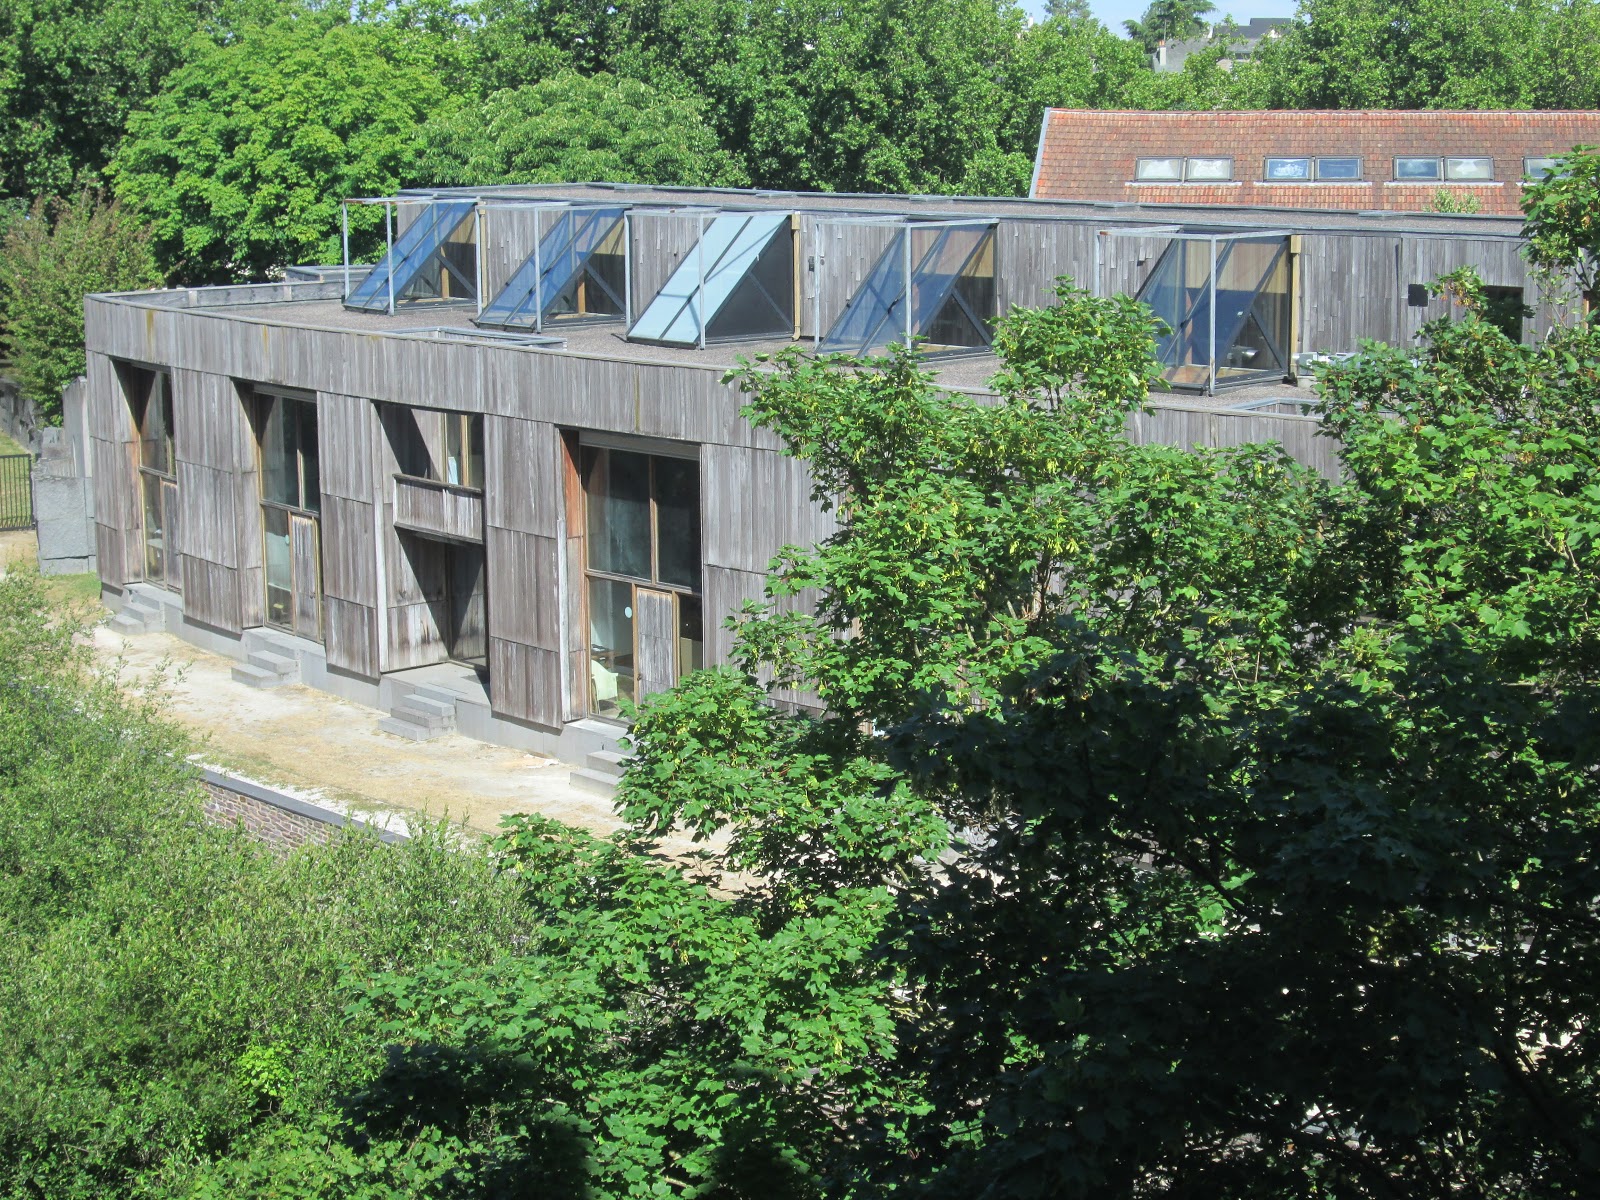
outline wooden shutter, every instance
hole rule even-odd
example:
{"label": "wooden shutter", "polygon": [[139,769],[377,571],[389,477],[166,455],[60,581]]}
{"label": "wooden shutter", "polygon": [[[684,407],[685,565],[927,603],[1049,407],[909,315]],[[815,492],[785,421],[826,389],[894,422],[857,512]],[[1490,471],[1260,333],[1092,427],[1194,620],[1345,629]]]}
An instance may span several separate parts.
{"label": "wooden shutter", "polygon": [[317,519],[291,513],[289,519],[293,581],[293,625],[296,635],[320,641],[320,602],[321,596],[319,532]]}
{"label": "wooden shutter", "polygon": [[677,678],[675,607],[673,593],[637,587],[635,599],[635,625],[638,699],[673,688]]}

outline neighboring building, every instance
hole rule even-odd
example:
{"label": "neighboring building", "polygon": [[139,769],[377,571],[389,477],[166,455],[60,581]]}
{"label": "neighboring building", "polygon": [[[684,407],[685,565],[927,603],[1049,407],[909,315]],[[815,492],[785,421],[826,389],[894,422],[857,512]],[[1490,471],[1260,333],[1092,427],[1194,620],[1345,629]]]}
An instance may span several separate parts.
{"label": "neighboring building", "polygon": [[1053,109],[1045,112],[1031,196],[1042,199],[1168,204],[1421,212],[1439,208],[1442,191],[1455,212],[1474,202],[1482,215],[1518,215],[1523,178],[1543,176],[1553,159],[1580,144],[1600,144],[1600,112],[1288,111],[1104,111]]}
{"label": "neighboring building", "polygon": [[1291,18],[1253,18],[1244,26],[1220,23],[1209,25],[1203,35],[1187,39],[1163,40],[1151,56],[1151,65],[1156,71],[1173,72],[1180,71],[1189,55],[1209,49],[1221,38],[1228,43],[1229,57],[1220,60],[1218,66],[1229,70],[1234,63],[1248,59],[1262,41],[1279,37],[1284,27],[1290,24]]}
{"label": "neighboring building", "polygon": [[395,713],[386,728],[419,737],[451,722],[476,737],[578,757],[615,751],[620,702],[668,688],[684,670],[729,659],[728,614],[761,593],[768,563],[784,544],[810,545],[833,532],[805,467],[740,416],[742,397],[722,376],[739,358],[791,345],[855,356],[921,337],[943,385],[983,395],[994,368],[988,321],[1013,306],[1050,303],[1055,277],[1069,274],[1099,292],[1139,293],[1172,327],[1159,346],[1174,389],[1130,423],[1135,438],[1181,445],[1275,441],[1322,472],[1337,472],[1336,451],[1289,382],[1303,353],[1352,350],[1363,336],[1403,341],[1446,306],[1419,285],[1462,264],[1538,306],[1530,337],[1560,315],[1535,292],[1518,253],[1517,222],[939,198],[838,196],[577,185],[413,192],[381,201],[396,218],[393,250],[377,267],[300,269],[286,283],[93,296],[86,301],[90,441],[99,570],[108,604],[241,660],[240,673],[263,684],[288,675]]}

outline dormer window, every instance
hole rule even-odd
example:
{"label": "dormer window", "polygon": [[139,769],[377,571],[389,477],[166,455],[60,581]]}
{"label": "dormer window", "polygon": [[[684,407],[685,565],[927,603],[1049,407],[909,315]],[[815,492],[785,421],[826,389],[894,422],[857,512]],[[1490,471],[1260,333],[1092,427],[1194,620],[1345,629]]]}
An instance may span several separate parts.
{"label": "dormer window", "polygon": [[1436,157],[1396,157],[1394,161],[1394,180],[1402,182],[1432,182],[1440,180],[1442,176],[1440,159]]}

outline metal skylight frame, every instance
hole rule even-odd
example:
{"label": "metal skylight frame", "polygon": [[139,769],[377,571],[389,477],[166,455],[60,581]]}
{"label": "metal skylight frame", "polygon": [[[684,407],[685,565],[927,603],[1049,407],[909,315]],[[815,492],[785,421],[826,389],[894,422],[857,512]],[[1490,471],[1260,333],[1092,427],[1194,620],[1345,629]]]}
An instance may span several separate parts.
{"label": "metal skylight frame", "polygon": [[[486,202],[491,209],[525,208],[534,210],[534,249],[490,301],[481,304],[476,320],[489,325],[512,329],[517,323],[514,319],[528,311],[527,300],[532,298],[533,330],[542,334],[546,310],[574,279],[587,269],[589,260],[616,226],[608,227],[603,238],[593,246],[559,287],[547,288],[546,277],[554,267],[546,262],[544,240],[555,233],[556,225],[549,230],[540,229],[541,214],[546,211],[558,212],[562,220],[580,213],[595,216],[616,213],[616,223],[623,228],[625,273],[624,294],[618,301],[624,312],[628,311],[629,278],[627,265],[630,261],[627,220],[630,206],[626,204],[551,200],[491,200]],[[486,318],[514,288],[524,289],[522,298],[510,305],[505,318]],[[570,253],[570,239],[562,251]]]}
{"label": "metal skylight frame", "polygon": [[[710,327],[738,287],[745,282],[786,225],[792,227],[794,214],[786,209],[754,208],[692,208],[680,209],[636,208],[625,213],[625,239],[630,267],[627,278],[626,338],[631,341],[705,348]],[[636,317],[632,306],[632,223],[637,216],[657,218],[693,218],[697,223],[691,275],[689,255],[684,258]],[[715,231],[718,221],[744,221],[743,227],[733,233],[724,247],[713,248],[714,260],[707,264],[707,234]],[[660,304],[669,309],[674,300],[682,302],[657,332],[640,332],[640,326]],[[693,338],[669,336],[686,316],[694,324]],[[719,290],[726,281],[726,290],[709,292],[713,311],[707,312],[708,281],[715,281]],[[753,241],[741,241],[753,224],[757,226]],[[715,277],[734,270],[723,279]],[[692,278],[693,290],[686,288]]]}
{"label": "metal skylight frame", "polygon": [[[921,220],[903,215],[854,215],[834,218],[816,218],[813,222],[813,260],[820,268],[825,260],[822,249],[823,228],[845,225],[872,226],[893,229],[901,242],[901,292],[885,304],[886,320],[897,304],[901,307],[901,329],[906,347],[913,346],[916,335],[912,298],[914,275],[911,230],[980,228],[992,234],[998,227],[998,221],[993,217]],[[813,349],[817,351],[850,312],[855,303],[871,285],[875,274],[895,247],[892,239],[830,326],[826,337],[822,328],[820,275],[813,289]],[[877,339],[876,330],[857,353],[870,349]],[[947,293],[930,316],[935,316],[948,298]],[[981,239],[971,254],[976,254],[982,244]],[[975,353],[987,347],[972,347]],[[960,279],[960,270],[951,279]]]}
{"label": "metal skylight frame", "polygon": [[[1168,237],[1171,243],[1188,242],[1209,243],[1209,260],[1206,290],[1209,310],[1207,360],[1207,383],[1205,394],[1216,395],[1217,299],[1218,245],[1237,242],[1258,242],[1276,238],[1283,239],[1286,251],[1292,231],[1284,229],[1253,230],[1232,232],[1188,232],[1180,226],[1159,226],[1100,229],[1095,242],[1095,295],[1104,295],[1102,237]],[[1141,285],[1141,292],[1159,269],[1162,258],[1158,258],[1156,266]]]}
{"label": "metal skylight frame", "polygon": [[[386,250],[385,257],[372,267],[360,285],[365,288],[378,270],[385,266],[387,314],[393,316],[396,310],[396,291],[393,262],[396,246],[394,220],[397,207],[402,204],[428,206],[428,215],[432,215],[436,206],[470,206],[474,227],[475,271],[474,290],[478,312],[482,311],[483,244],[482,239],[482,201],[474,196],[440,196],[436,194],[423,194],[415,196],[374,197],[352,197],[341,200],[341,233],[344,276],[343,304],[364,311],[376,311],[369,303],[352,305],[351,266],[349,240],[349,209],[351,205],[384,206]],[[470,213],[462,211],[461,218],[451,225],[440,244],[449,239]],[[400,234],[400,242],[425,219],[420,213]],[[401,285],[400,292],[414,280],[414,276]],[[430,254],[439,252],[436,245]]]}

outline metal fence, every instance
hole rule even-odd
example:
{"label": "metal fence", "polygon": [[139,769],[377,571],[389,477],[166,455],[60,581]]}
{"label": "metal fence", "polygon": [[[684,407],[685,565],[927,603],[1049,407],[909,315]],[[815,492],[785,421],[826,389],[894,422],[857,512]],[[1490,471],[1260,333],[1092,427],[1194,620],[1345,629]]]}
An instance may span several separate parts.
{"label": "metal fence", "polygon": [[27,454],[2,454],[0,458],[0,530],[30,529],[34,524],[31,476],[32,456]]}

